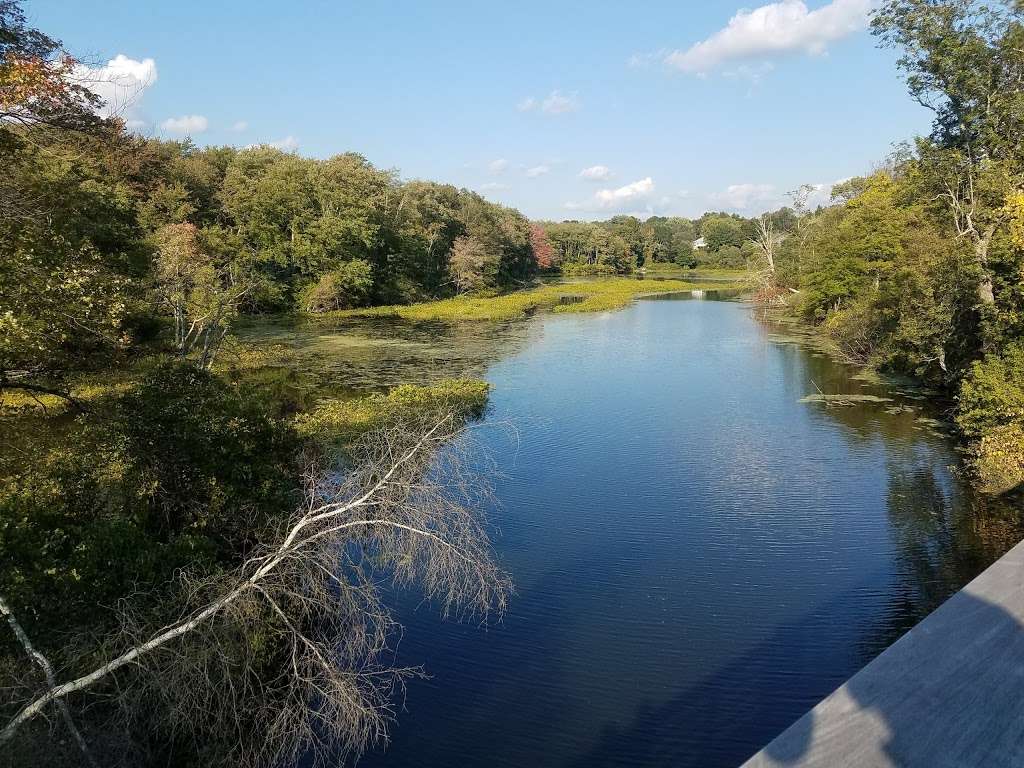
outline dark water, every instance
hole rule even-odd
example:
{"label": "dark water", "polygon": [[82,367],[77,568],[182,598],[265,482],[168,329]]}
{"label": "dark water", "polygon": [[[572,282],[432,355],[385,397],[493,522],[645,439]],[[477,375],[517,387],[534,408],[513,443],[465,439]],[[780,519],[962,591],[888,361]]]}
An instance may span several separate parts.
{"label": "dark water", "polygon": [[[390,329],[414,360],[441,366],[448,375],[482,371],[495,387],[481,438],[498,466],[495,546],[518,589],[501,624],[485,628],[445,622],[410,595],[398,599],[405,630],[399,649],[400,663],[425,666],[432,679],[412,682],[389,747],[365,757],[361,766],[737,766],[1020,538],[1020,523],[1010,510],[981,505],[955,477],[956,455],[913,397],[855,379],[855,372],[785,338],[742,303],[663,299],[642,301],[621,312],[595,315],[548,315],[490,330]],[[397,352],[389,366],[369,352],[344,358],[344,343],[327,335],[299,342],[333,345],[338,375],[365,386],[376,371],[386,379],[410,375]],[[889,399],[831,407],[800,399],[818,393],[869,393]],[[519,434],[486,425],[509,420]]]}

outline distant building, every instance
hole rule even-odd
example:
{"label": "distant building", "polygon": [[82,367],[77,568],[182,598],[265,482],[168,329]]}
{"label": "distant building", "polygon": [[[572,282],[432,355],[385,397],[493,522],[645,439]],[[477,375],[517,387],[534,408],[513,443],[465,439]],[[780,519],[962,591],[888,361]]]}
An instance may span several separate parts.
{"label": "distant building", "polygon": [[705,249],[707,246],[706,241],[704,237],[701,237],[692,242],[692,247],[696,250]]}

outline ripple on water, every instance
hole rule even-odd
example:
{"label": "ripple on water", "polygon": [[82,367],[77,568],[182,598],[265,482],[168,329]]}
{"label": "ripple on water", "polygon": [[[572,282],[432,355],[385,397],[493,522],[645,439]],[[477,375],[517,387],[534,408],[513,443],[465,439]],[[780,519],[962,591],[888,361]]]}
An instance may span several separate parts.
{"label": "ripple on water", "polygon": [[[806,348],[738,303],[658,299],[602,316],[539,316],[521,323],[416,326],[359,324],[292,338],[297,347],[315,349],[322,376],[334,383],[369,388],[444,375],[485,375],[494,386],[488,421],[513,420],[518,432],[484,429],[479,438],[497,465],[495,521],[497,553],[518,586],[503,621],[486,629],[444,622],[410,593],[395,596],[405,629],[398,660],[424,665],[433,679],[412,682],[389,749],[366,756],[364,766],[734,766],[774,736],[1021,536],[1018,517],[1004,513],[1001,525],[977,524],[989,513],[951,473],[957,457],[945,439],[922,429],[923,404]],[[843,408],[804,399],[819,392],[846,396]]]}

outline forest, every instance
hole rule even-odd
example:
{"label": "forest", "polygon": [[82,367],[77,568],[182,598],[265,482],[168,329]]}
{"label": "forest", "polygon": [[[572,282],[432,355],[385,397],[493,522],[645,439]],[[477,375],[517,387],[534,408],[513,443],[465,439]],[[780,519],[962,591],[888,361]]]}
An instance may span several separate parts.
{"label": "forest", "polygon": [[[746,270],[757,258],[758,218],[746,218],[734,213],[709,212],[696,219],[677,217],[650,216],[642,221],[635,216],[621,215],[599,222],[566,221],[560,222],[538,222],[534,226],[541,229],[550,249],[538,250],[538,267],[572,275],[627,274],[664,264],[686,268]],[[785,206],[775,211],[764,213],[779,234],[787,232],[795,223],[797,215],[791,207]],[[797,195],[806,199],[806,191]]]}
{"label": "forest", "polygon": [[[241,148],[145,138],[97,112],[100,104],[60,42],[29,24],[19,0],[0,0],[0,610],[12,630],[0,633],[0,746],[16,764],[101,764],[164,765],[261,764],[305,754],[356,754],[385,737],[394,695],[409,672],[382,661],[390,620],[375,591],[379,569],[416,582],[453,611],[485,616],[503,606],[510,585],[494,562],[482,523],[444,487],[427,487],[424,448],[452,438],[487,405],[487,384],[464,379],[353,398],[344,393],[318,393],[287,365],[287,349],[271,360],[237,344],[232,329],[248,317],[276,314],[295,316],[468,297],[493,298],[536,287],[541,278],[634,275],[652,269],[741,271],[751,301],[798,318],[826,338],[845,361],[917,380],[955,423],[975,484],[994,495],[1019,491],[1024,479],[1024,20],[1017,5],[891,0],[874,12],[871,29],[880,44],[896,49],[911,97],[934,111],[934,126],[862,175],[835,185],[827,205],[808,207],[809,187],[794,191],[789,205],[754,217],[712,211],[698,218],[616,216],[604,221],[533,221],[468,189],[403,177],[351,152],[319,160],[261,145]],[[226,617],[145,665],[125,663],[76,689],[60,690],[55,680],[81,680],[163,629],[185,626],[215,603]],[[365,490],[386,521],[307,556],[322,540],[312,533],[300,559],[290,548],[314,509],[332,507],[348,526]],[[333,583],[323,564],[351,550],[345,586]],[[258,581],[262,561],[295,565],[275,583]],[[329,702],[305,722],[296,714],[311,695]],[[352,468],[343,488],[325,465]],[[210,704],[217,689],[232,691],[229,703]],[[341,673],[322,662],[332,654],[343,661]],[[460,546],[454,557],[438,535]]]}

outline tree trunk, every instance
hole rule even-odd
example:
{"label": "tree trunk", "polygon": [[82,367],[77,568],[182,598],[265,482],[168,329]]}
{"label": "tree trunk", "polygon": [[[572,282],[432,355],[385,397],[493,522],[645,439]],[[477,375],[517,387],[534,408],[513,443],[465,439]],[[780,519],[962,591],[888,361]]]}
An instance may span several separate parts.
{"label": "tree trunk", "polygon": [[987,258],[988,249],[995,229],[991,227],[979,236],[975,243],[975,260],[981,272],[981,276],[977,290],[979,303],[984,306],[994,305],[994,294],[992,277],[988,267]]}
{"label": "tree trunk", "polygon": [[986,305],[990,305],[994,304],[994,296],[993,283],[990,275],[986,273],[979,284],[978,289],[978,298],[981,304]]}

